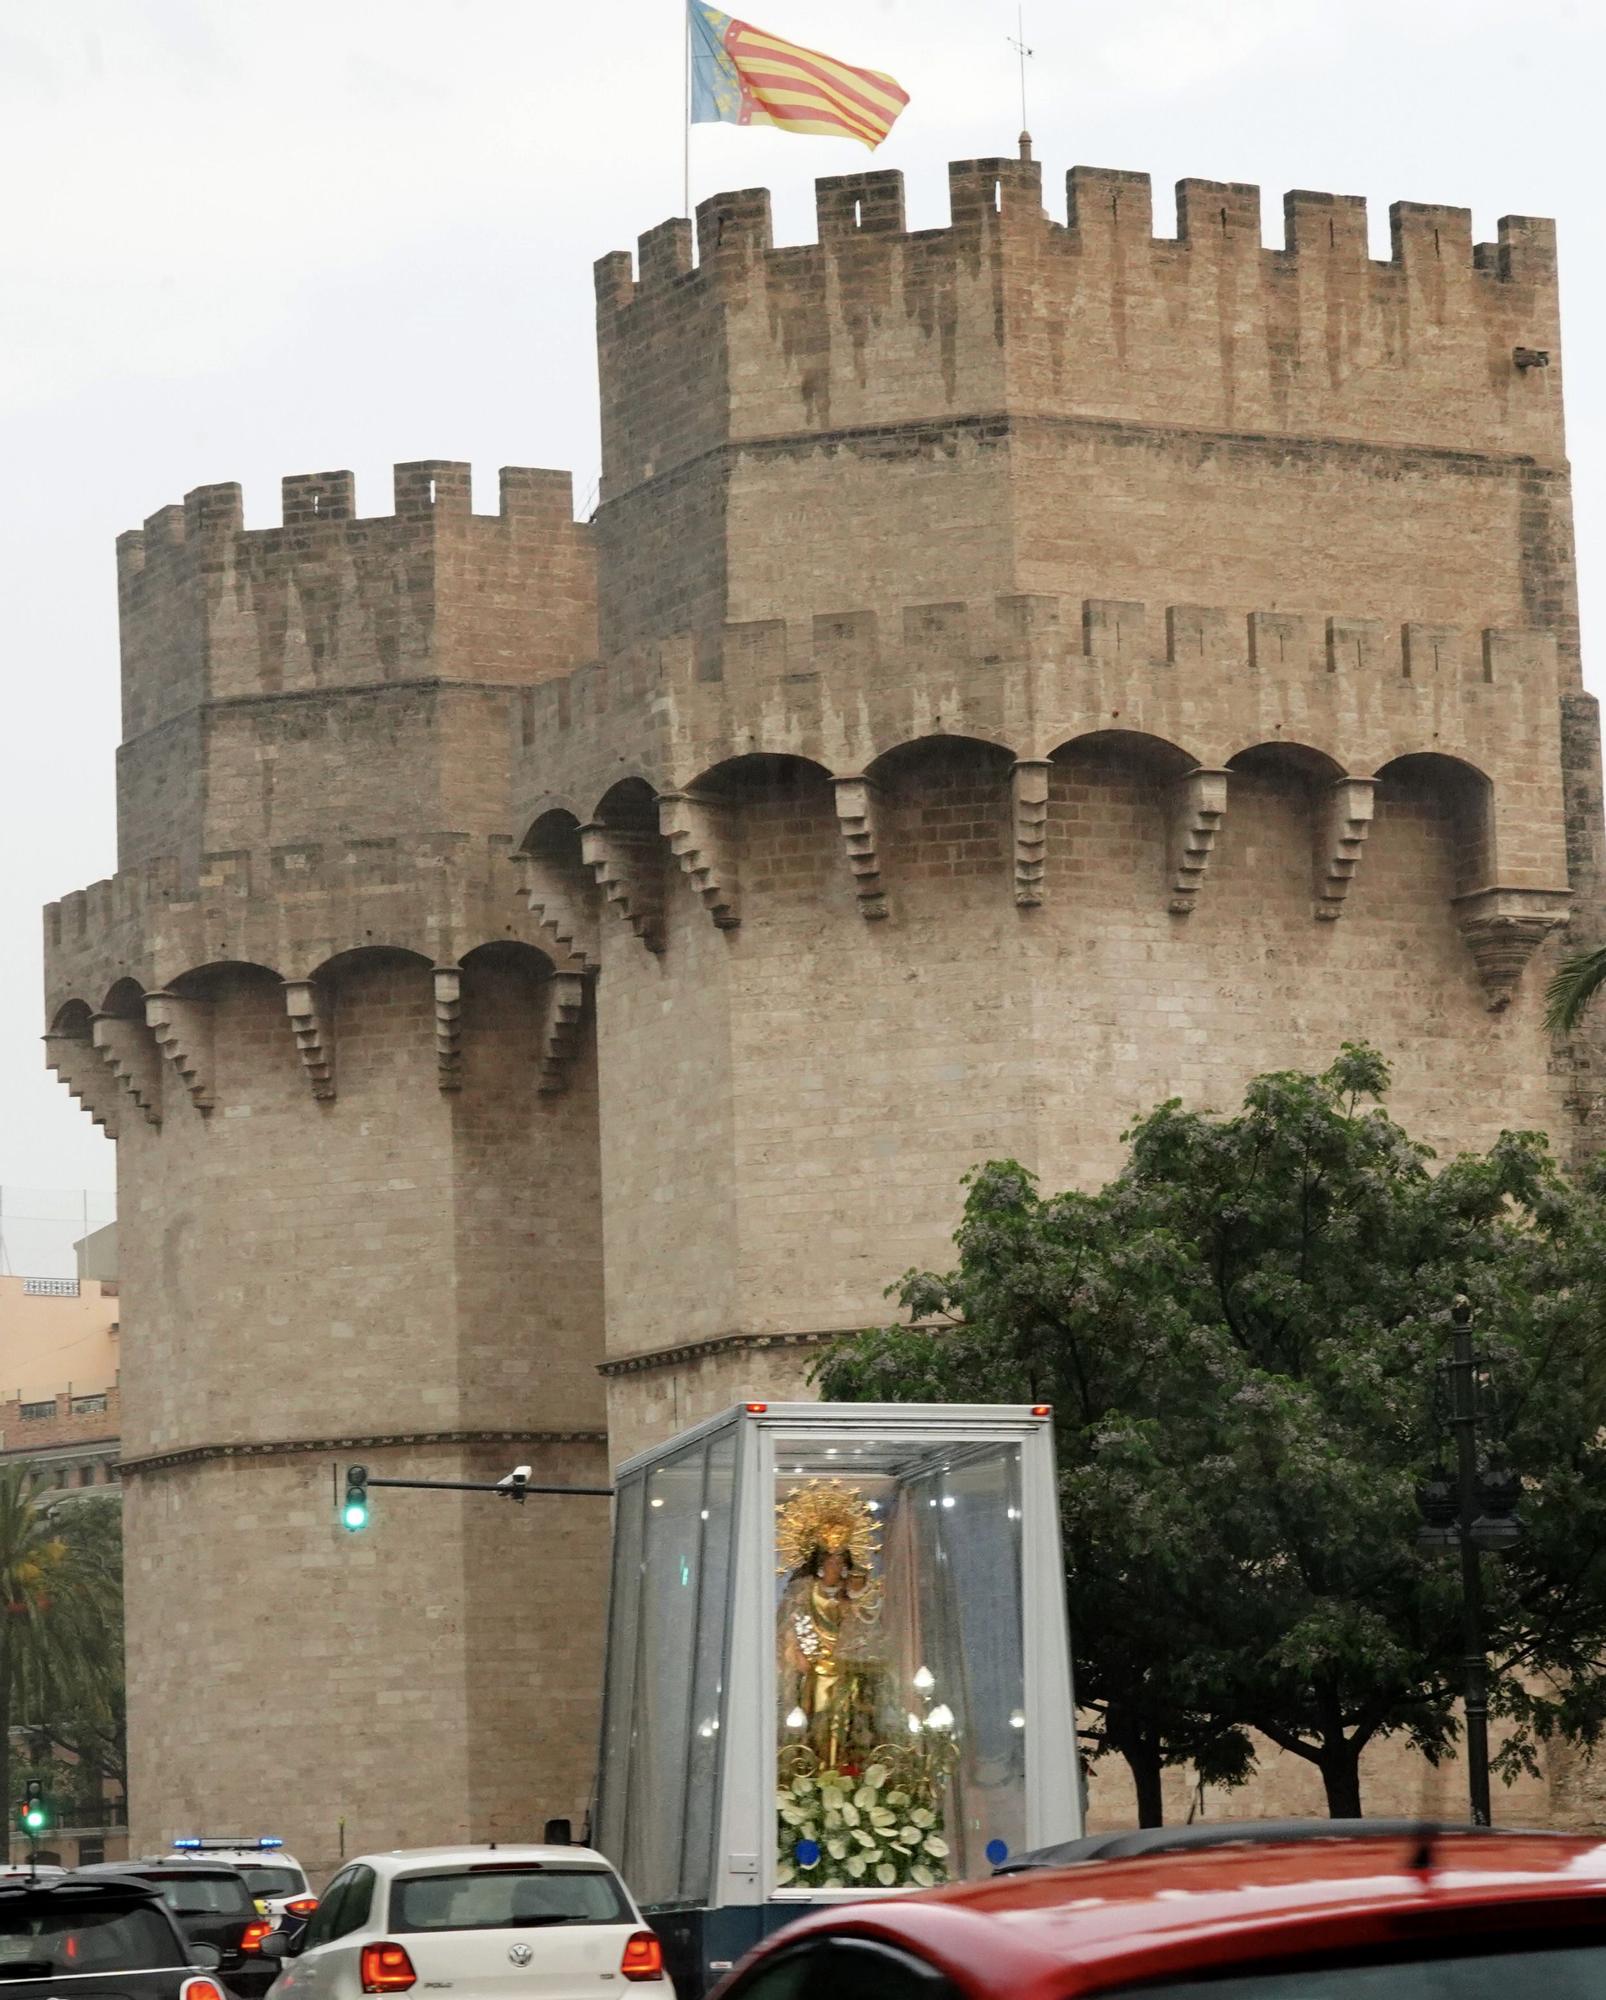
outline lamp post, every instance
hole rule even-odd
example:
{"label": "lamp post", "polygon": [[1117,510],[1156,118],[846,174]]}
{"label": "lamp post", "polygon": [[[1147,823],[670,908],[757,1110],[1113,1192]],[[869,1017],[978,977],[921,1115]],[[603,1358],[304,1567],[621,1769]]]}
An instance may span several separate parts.
{"label": "lamp post", "polygon": [[1418,1539],[1423,1546],[1444,1551],[1458,1549],[1461,1567],[1465,1705],[1469,1800],[1474,1825],[1491,1824],[1488,1736],[1488,1678],[1481,1565],[1481,1552],[1508,1549],[1523,1532],[1515,1512],[1521,1481],[1503,1465],[1480,1468],[1478,1452],[1479,1375],[1484,1363],[1474,1348],[1471,1304],[1462,1296],[1451,1306],[1452,1346],[1450,1361],[1438,1365],[1448,1393],[1446,1419],[1456,1442],[1456,1465],[1453,1483],[1442,1469],[1417,1492],[1423,1523]]}

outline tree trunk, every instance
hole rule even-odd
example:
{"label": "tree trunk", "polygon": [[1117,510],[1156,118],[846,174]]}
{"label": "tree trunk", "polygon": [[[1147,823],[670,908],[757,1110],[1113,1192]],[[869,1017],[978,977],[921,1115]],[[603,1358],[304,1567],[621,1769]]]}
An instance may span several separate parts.
{"label": "tree trunk", "polygon": [[1121,1753],[1128,1765],[1135,1787],[1139,1826],[1143,1828],[1160,1827],[1163,1823],[1162,1764],[1159,1747],[1153,1739],[1140,1732],[1121,1744]]}
{"label": "tree trunk", "polygon": [[15,1802],[12,1797],[11,1717],[13,1663],[9,1633],[5,1629],[6,1609],[0,1604],[0,1809],[5,1815],[6,1839],[0,1850],[0,1859],[9,1864],[11,1857],[11,1843],[16,1825]]}
{"label": "tree trunk", "polygon": [[1325,1747],[1318,1762],[1324,1785],[1329,1816],[1335,1819],[1359,1819],[1362,1815],[1359,1775],[1359,1752],[1351,1745],[1342,1741]]}

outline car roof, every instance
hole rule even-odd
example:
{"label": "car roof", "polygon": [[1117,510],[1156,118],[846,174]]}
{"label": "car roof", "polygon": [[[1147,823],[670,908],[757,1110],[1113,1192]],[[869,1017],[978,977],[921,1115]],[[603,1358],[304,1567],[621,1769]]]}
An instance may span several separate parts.
{"label": "car roof", "polygon": [[294,1868],[300,1875],[304,1870],[294,1854],[286,1854],[283,1848],[255,1848],[248,1842],[241,1848],[179,1848],[174,1852],[151,1857],[155,1860],[173,1860],[177,1862],[222,1862],[225,1868]]}
{"label": "car roof", "polygon": [[28,1879],[0,1879],[0,1898],[41,1896],[59,1900],[120,1891],[131,1900],[148,1901],[162,1908],[161,1892],[150,1882],[113,1864],[98,1873],[91,1869],[60,1872],[52,1878]]}
{"label": "car roof", "polygon": [[612,1864],[597,1851],[572,1845],[500,1844],[495,1846],[483,1845],[404,1849],[355,1857],[363,1864],[389,1876],[423,1867],[486,1864],[523,1864],[548,1867],[571,1866],[611,1870]]}
{"label": "car roof", "polygon": [[1323,1952],[1409,1935],[1413,1916],[1466,1933],[1480,1910],[1494,1926],[1503,1908],[1531,1918],[1542,1904],[1551,1923],[1569,1899],[1596,1921],[1606,1916],[1606,1847],[1591,1838],[1540,1834],[1435,1833],[1427,1829],[1408,1838],[1378,1836],[1236,1845],[1022,1872],[906,1897],[810,1913],[783,1931],[766,1951],[780,1951],[820,1933],[867,1936],[916,1950],[972,1992],[1008,1992],[1013,2000],[1049,1999],[1303,1952]]}
{"label": "car roof", "polygon": [[72,1872],[82,1875],[124,1874],[146,1878],[156,1875],[196,1875],[233,1880],[245,1884],[239,1868],[227,1860],[203,1859],[186,1855],[177,1857],[147,1856],[112,1862],[82,1864]]}

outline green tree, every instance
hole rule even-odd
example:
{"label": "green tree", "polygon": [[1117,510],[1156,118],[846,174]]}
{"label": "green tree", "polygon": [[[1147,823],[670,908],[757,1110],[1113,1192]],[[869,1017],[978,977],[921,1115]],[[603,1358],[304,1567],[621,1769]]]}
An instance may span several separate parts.
{"label": "green tree", "polygon": [[48,1502],[67,1549],[73,1586],[52,1607],[61,1619],[51,1645],[28,1657],[18,1694],[42,1756],[64,1751],[76,1760],[77,1772],[72,1791],[82,1810],[98,1815],[103,1779],[112,1778],[127,1792],[127,1752],[122,1590],[122,1510],[118,1497],[103,1492],[53,1496]]}
{"label": "green tree", "polygon": [[121,1682],[121,1610],[120,1563],[114,1560],[112,1527],[103,1516],[104,1502],[66,1501],[45,1476],[21,1464],[0,1467],[0,1803],[13,1818],[12,1729],[39,1719],[31,1710],[53,1703],[100,1713],[112,1700],[110,1676]]}
{"label": "green tree", "polygon": [[1380,1109],[1388,1068],[1374,1051],[1350,1045],[1327,1073],[1261,1076],[1227,1119],[1164,1104],[1130,1132],[1127,1168],[1099,1193],[1044,1196],[1015,1162],[992,1163],[972,1177],[952,1272],[908,1274],[896,1291],[919,1325],[873,1331],[833,1347],[815,1373],[830,1398],[1053,1401],[1080,1697],[1096,1715],[1095,1751],[1118,1751],[1132,1768],[1145,1824],[1158,1820],[1161,1767],[1187,1756],[1215,1779],[1244,1775],[1250,1728],[1318,1768],[1334,1815],[1360,1812],[1359,1758],[1371,1741],[1398,1735],[1436,1761],[1454,1740],[1461,1673],[1457,1576],[1417,1548],[1415,1490],[1439,1452],[1430,1395],[1454,1297],[1470,1297],[1503,1400],[1500,1444],[1526,1477],[1525,1536],[1514,1554],[1488,1566],[1493,1706],[1511,1725],[1501,1767],[1535,1766],[1535,1743],[1559,1731],[1592,1746],[1606,1718],[1606,1455],[1599,1428],[1606,1382],[1606,1179],[1564,1180],[1537,1134],[1504,1134],[1486,1155],[1457,1158],[1442,1169]]}

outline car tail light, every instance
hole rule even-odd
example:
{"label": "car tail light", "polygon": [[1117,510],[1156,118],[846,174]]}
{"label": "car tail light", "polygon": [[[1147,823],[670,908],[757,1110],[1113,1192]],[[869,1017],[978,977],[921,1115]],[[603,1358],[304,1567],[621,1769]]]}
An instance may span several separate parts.
{"label": "car tail light", "polygon": [[664,1961],[661,1941],[654,1932],[644,1930],[632,1934],[625,1945],[621,1963],[621,1973],[628,1980],[637,1981],[661,1980],[664,1976]]}
{"label": "car tail light", "polygon": [[417,1978],[406,1949],[392,1941],[365,1945],[361,1951],[360,1970],[362,1988],[365,1993],[374,1994],[401,1992],[411,1988]]}
{"label": "car tail light", "polygon": [[197,1976],[185,1980],[180,1989],[180,2000],[227,2000],[219,1985],[209,1977]]}
{"label": "car tail light", "polygon": [[263,1941],[270,1933],[273,1927],[270,1923],[264,1920],[256,1920],[247,1924],[240,1940],[239,1949],[243,1952],[254,1952],[259,1950]]}
{"label": "car tail light", "polygon": [[286,1913],[300,1917],[310,1916],[318,1907],[318,1898],[311,1896],[304,1896],[288,1900],[284,1906]]}

